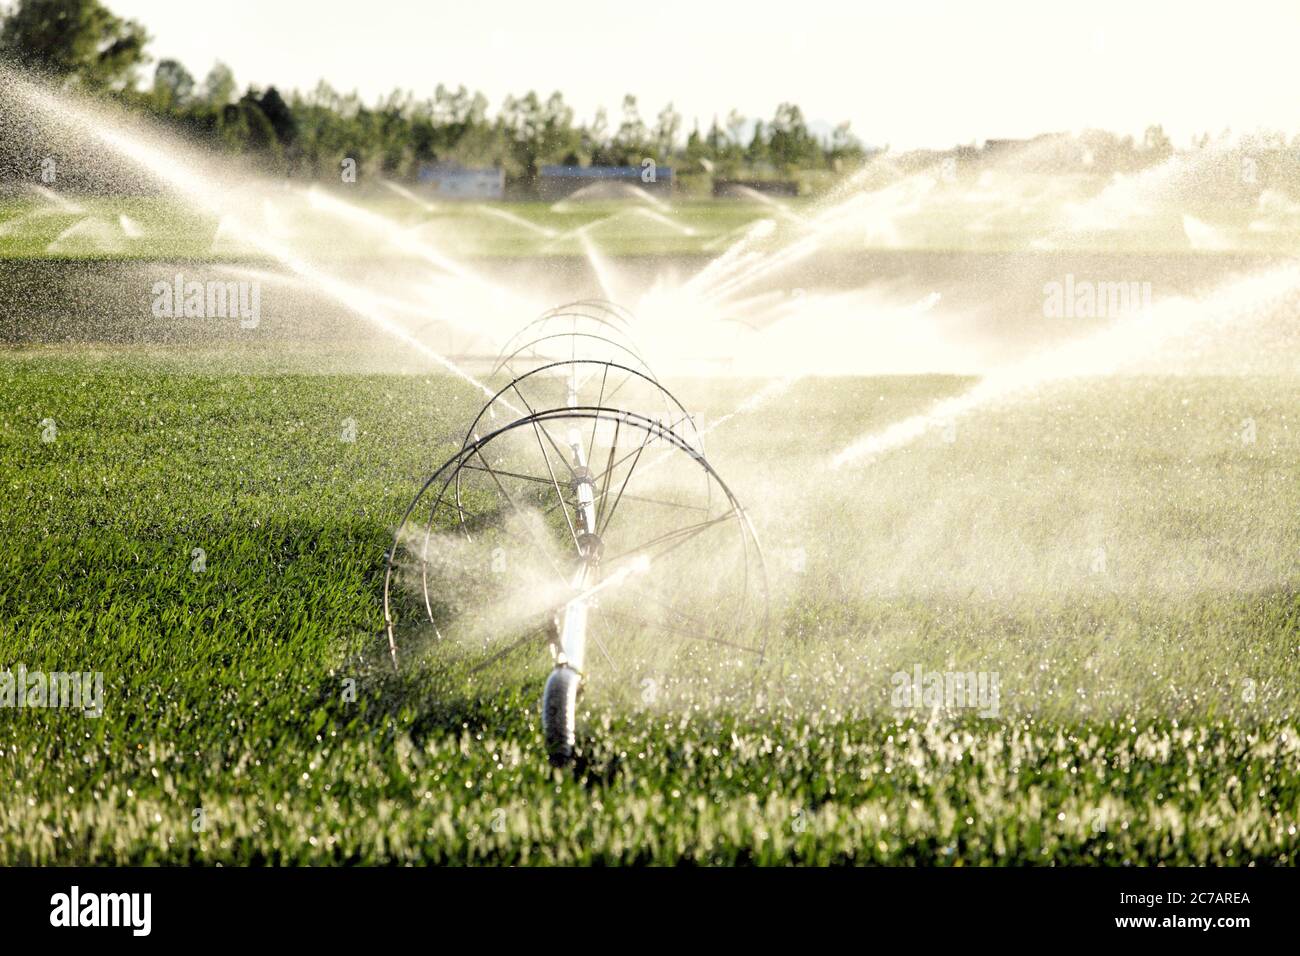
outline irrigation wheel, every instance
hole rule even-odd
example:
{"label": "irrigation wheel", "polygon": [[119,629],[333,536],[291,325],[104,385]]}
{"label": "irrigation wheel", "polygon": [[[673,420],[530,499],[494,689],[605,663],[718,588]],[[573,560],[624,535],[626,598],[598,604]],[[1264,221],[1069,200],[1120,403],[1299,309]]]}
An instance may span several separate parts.
{"label": "irrigation wheel", "polygon": [[704,456],[693,418],[645,367],[592,358],[545,358],[501,388],[470,426],[462,447],[425,482],[399,524],[385,574],[385,610],[391,651],[397,660],[400,633],[420,626],[459,651],[455,660],[467,680],[507,681],[529,675],[548,655],[551,672],[543,693],[542,722],[550,757],[559,764],[573,757],[578,692],[591,684],[652,703],[697,679],[719,683],[721,673],[746,671],[763,659],[768,635],[767,579],[756,534],[740,502]]}

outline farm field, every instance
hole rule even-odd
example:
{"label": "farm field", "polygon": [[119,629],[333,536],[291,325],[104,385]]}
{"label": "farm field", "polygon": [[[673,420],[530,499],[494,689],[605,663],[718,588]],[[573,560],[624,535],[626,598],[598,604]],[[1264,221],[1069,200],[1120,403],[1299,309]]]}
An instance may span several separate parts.
{"label": "farm field", "polygon": [[[240,220],[206,213],[166,196],[62,194],[36,185],[0,199],[0,259],[43,259],[240,261],[267,257],[248,232],[325,260],[381,258],[424,243],[441,255],[460,257],[557,257],[585,255],[590,246],[615,257],[717,256],[763,221],[777,243],[817,232],[817,249],[824,252],[880,249],[997,252],[1031,249],[1140,253],[1233,252],[1295,254],[1300,248],[1300,203],[1282,189],[1267,190],[1255,201],[1225,194],[1188,205],[1187,188],[1161,183],[1171,194],[1133,209],[1125,200],[1140,181],[1125,177],[1037,175],[991,168],[949,183],[930,174],[872,173],[818,200],[768,197],[667,200],[641,194],[638,199],[507,202],[438,201],[433,194],[402,188],[404,196],[373,187],[360,193],[343,187],[286,183],[259,187],[250,199],[234,189],[228,201],[242,211]],[[377,244],[368,228],[383,222],[386,239]],[[843,202],[828,215],[827,203]]]}
{"label": "farm field", "polygon": [[[1125,376],[1067,382],[964,418],[954,437],[936,433],[860,468],[821,475],[815,509],[790,487],[830,450],[970,387],[974,379],[943,375],[811,378],[718,429],[709,453],[749,505],[769,556],[776,638],[754,685],[722,693],[685,675],[629,675],[633,683],[582,699],[579,760],[564,770],[547,765],[536,704],[550,659],[515,659],[488,693],[469,693],[435,652],[393,673],[383,635],[382,570],[393,527],[420,480],[458,445],[481,397],[450,376],[247,368],[225,352],[13,346],[0,356],[0,660],[35,671],[103,671],[103,717],[56,709],[0,710],[1,863],[590,863],[1010,865],[1015,864],[1293,864],[1300,845],[1300,470],[1300,381],[1292,375]],[[916,670],[996,674],[996,714],[897,704],[895,676]],[[724,416],[764,383],[741,379],[687,379],[673,384],[708,419]],[[643,694],[646,676],[677,683],[671,701]]]}
{"label": "farm field", "polygon": [[[16,178],[0,198],[0,673],[0,864],[515,864],[1294,865],[1300,844],[1300,326],[1300,201],[1285,151],[1209,139],[1098,168],[1072,135],[923,157],[878,153],[818,198],[665,199],[627,186],[545,203],[454,202],[371,174],[360,188],[287,180],[85,98],[55,95],[14,78]],[[92,699],[60,708],[16,690],[32,675],[86,674]],[[471,455],[416,512],[427,531],[403,515],[442,462]],[[740,563],[702,534],[721,526],[740,539]],[[1052,148],[1078,155],[1045,174]]]}

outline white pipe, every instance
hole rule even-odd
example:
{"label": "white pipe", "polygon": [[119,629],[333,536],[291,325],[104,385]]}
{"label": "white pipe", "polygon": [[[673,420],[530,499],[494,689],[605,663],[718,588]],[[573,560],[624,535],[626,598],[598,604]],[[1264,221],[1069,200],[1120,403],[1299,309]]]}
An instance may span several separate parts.
{"label": "white pipe", "polygon": [[[560,612],[559,639],[557,665],[567,666],[582,674],[585,667],[586,637],[589,597],[570,600]],[[576,482],[575,491],[578,503],[576,511],[577,529],[581,536],[594,535],[596,530],[596,512],[594,486],[587,464],[581,429],[575,426],[569,429],[567,438],[572,454],[574,471],[580,476]],[[573,578],[573,587],[580,593],[588,591],[595,583],[597,554],[588,553]],[[570,378],[567,398],[569,407],[577,407],[576,379]]]}
{"label": "white pipe", "polygon": [[[586,598],[577,598],[567,603],[561,612],[560,653],[557,659],[557,665],[565,665],[582,674],[585,669],[586,635],[588,612],[588,602]],[[581,592],[586,589],[587,567],[585,563],[575,576],[574,587]]]}

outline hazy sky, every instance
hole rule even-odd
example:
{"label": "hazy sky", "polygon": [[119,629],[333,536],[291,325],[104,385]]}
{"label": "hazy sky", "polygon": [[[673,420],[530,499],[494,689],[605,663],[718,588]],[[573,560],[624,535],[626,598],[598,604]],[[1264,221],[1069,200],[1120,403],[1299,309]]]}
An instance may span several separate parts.
{"label": "hazy sky", "polygon": [[307,90],[321,78],[371,99],[398,86],[425,96],[440,82],[483,90],[495,108],[507,93],[562,91],[583,119],[603,104],[615,120],[624,92],[635,93],[647,120],[671,100],[690,126],[735,109],[767,119],[781,100],[797,102],[809,119],[835,123],[847,119],[863,141],[900,147],[935,145],[1097,126],[1132,133],[1158,121],[1180,142],[1193,132],[1265,126],[1293,130],[1300,124],[1300,82],[1295,45],[1300,36],[1300,0],[1074,2],[946,2],[923,0],[886,4],[833,0],[767,2],[720,0],[625,0],[621,2],[354,0],[104,0],[114,12],[140,20],[153,36],[152,55],[180,59],[200,80],[216,59],[230,64],[238,82]]}

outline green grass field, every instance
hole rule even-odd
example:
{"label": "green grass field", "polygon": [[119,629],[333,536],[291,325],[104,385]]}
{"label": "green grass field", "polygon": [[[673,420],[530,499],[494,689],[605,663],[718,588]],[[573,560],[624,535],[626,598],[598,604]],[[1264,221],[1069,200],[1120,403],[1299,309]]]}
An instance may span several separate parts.
{"label": "green grass field", "polygon": [[[256,235],[291,245],[297,253],[325,259],[374,259],[417,241],[446,255],[465,257],[539,257],[584,255],[588,241],[607,256],[718,255],[762,218],[773,222],[775,244],[815,233],[821,250],[907,249],[997,252],[1041,248],[1141,253],[1239,252],[1295,254],[1300,247],[1300,205],[1279,189],[1257,196],[1204,198],[1172,174],[1160,199],[1135,207],[1125,198],[1133,183],[1088,175],[1042,175],[998,170],[948,183],[927,172],[904,178],[883,176],[858,191],[842,188],[819,201],[804,199],[643,199],[638,201],[492,202],[437,201],[429,192],[402,196],[374,184],[363,190],[283,183],[222,196]],[[0,201],[0,259],[240,260],[266,254],[195,204],[150,196],[65,196],[33,188]],[[375,215],[397,228],[376,242]]]}
{"label": "green grass field", "polygon": [[[508,671],[491,693],[467,694],[431,656],[395,675],[386,660],[381,603],[383,556],[397,518],[421,479],[456,446],[476,397],[450,380],[394,375],[248,374],[214,360],[209,370],[127,349],[87,356],[49,348],[0,356],[0,666],[104,672],[104,716],[55,709],[0,710],[0,863],[510,863],[1294,864],[1300,845],[1300,573],[1296,560],[1300,534],[1300,385],[1292,378],[1115,379],[1076,385],[966,420],[953,443],[928,439],[860,471],[828,477],[819,512],[794,504],[787,483],[806,467],[808,449],[829,450],[970,384],[951,377],[805,380],[784,403],[739,417],[712,446],[718,465],[753,508],[772,557],[778,639],[754,698],[700,696],[685,708],[589,699],[582,714],[582,757],[572,769],[547,766],[536,712],[546,661]],[[900,711],[890,705],[890,674],[918,667],[998,672],[1002,713]],[[682,383],[707,416],[731,409],[754,383]],[[797,544],[808,556],[804,571],[783,568],[780,555]],[[1234,432],[1249,415],[1259,440],[1244,447]],[[344,419],[357,421],[356,442],[339,440]]]}
{"label": "green grass field", "polygon": [[[543,202],[483,203],[446,203],[427,211],[403,199],[369,195],[358,200],[345,193],[338,196],[366,214],[376,214],[411,231],[410,237],[434,245],[445,253],[466,257],[583,255],[582,234],[597,242],[606,253],[629,256],[711,253],[740,237],[738,232],[773,210],[755,203],[691,201],[669,207],[645,203],[584,202],[558,210]],[[39,198],[0,202],[0,259],[155,259],[244,260],[261,254],[254,246],[220,232],[221,223],[170,200],[152,197],[75,197],[75,208],[56,207]],[[302,195],[287,191],[267,206],[256,202],[255,229],[292,242],[295,249],[323,258],[368,258],[392,253],[355,224],[331,220],[305,207]]]}

